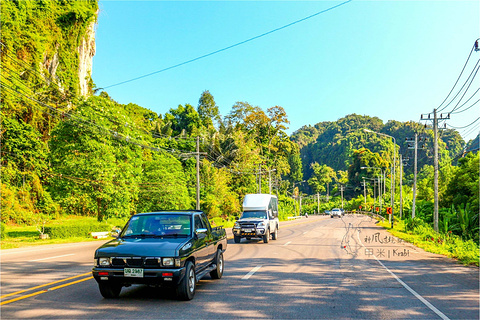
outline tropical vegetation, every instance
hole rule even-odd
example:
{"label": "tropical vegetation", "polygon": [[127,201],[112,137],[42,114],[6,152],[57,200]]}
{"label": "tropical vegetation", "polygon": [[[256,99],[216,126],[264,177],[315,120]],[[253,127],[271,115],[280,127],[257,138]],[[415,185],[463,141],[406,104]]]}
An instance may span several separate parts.
{"label": "tropical vegetation", "polygon": [[[207,90],[200,93],[198,103],[179,105],[161,115],[132,103],[124,105],[115,101],[88,78],[89,94],[80,95],[78,70],[80,62],[77,49],[82,43],[89,25],[96,21],[98,1],[13,1],[2,1],[1,80],[1,206],[2,236],[11,225],[42,226],[65,216],[89,217],[101,222],[127,218],[137,212],[196,208],[197,166],[199,164],[200,206],[215,221],[231,221],[240,213],[243,196],[248,193],[265,192],[278,194],[281,205],[281,217],[318,212],[341,206],[348,210],[374,211],[384,216],[393,199],[395,219],[400,219],[405,233],[433,225],[433,132],[418,122],[383,121],[376,117],[351,114],[340,119],[304,126],[288,137],[288,115],[281,106],[258,107],[243,100],[235,103],[228,114],[221,115],[212,93]],[[456,130],[442,130],[439,141],[440,191],[440,216],[439,237],[449,236],[474,243],[478,257],[479,169],[478,138],[466,143]],[[415,218],[411,217],[414,179],[412,140],[416,135],[419,141]]]}

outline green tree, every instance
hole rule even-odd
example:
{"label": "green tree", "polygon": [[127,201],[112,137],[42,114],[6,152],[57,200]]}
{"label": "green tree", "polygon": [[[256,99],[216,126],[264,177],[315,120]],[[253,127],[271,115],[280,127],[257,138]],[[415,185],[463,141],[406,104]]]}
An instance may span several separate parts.
{"label": "green tree", "polygon": [[54,174],[51,185],[56,198],[67,213],[96,215],[99,221],[109,217],[116,216],[123,217],[135,212],[135,205],[138,195],[138,183],[141,177],[141,148],[135,144],[132,138],[136,135],[131,127],[111,120],[117,112],[118,106],[114,102],[101,97],[92,97],[79,108],[79,112],[69,116],[67,120],[58,125],[52,133],[50,144],[51,152],[50,157]]}
{"label": "green tree", "polygon": [[200,118],[202,122],[205,127],[209,128],[213,127],[215,121],[217,124],[217,126],[220,125],[221,119],[219,109],[213,97],[208,90],[204,91],[199,99],[197,110]]}
{"label": "green tree", "polygon": [[308,181],[308,183],[315,193],[322,193],[326,191],[325,186],[330,183],[336,178],[336,174],[334,170],[326,165],[320,165],[316,162],[311,164],[312,169],[314,174]]}

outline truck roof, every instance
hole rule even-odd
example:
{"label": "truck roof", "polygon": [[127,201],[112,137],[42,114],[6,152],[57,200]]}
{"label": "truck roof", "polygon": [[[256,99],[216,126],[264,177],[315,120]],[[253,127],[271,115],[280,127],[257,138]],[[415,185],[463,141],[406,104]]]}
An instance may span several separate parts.
{"label": "truck roof", "polygon": [[278,198],[274,195],[268,194],[246,194],[243,203],[243,210],[246,211],[263,210],[267,210],[269,206],[270,200],[273,198]]}

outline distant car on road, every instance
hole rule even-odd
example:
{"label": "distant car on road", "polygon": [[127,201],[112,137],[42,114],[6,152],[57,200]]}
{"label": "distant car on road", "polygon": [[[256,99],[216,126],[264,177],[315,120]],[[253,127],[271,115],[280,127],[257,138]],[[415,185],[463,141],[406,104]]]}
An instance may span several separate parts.
{"label": "distant car on road", "polygon": [[341,218],[343,214],[342,210],[338,208],[335,208],[330,211],[330,216],[331,218],[335,217],[339,217]]}

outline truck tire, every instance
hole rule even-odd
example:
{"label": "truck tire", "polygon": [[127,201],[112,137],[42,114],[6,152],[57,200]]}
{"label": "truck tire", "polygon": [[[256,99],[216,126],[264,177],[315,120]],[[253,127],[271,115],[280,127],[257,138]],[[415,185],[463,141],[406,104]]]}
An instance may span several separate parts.
{"label": "truck tire", "polygon": [[241,237],[237,236],[234,235],[234,242],[236,243],[240,243]]}
{"label": "truck tire", "polygon": [[277,240],[278,236],[278,227],[277,225],[273,234],[272,232],[272,240]]}
{"label": "truck tire", "polygon": [[216,269],[215,269],[209,273],[212,279],[219,279],[221,278],[223,274],[224,264],[223,253],[221,249],[217,249],[216,255],[215,259]]}
{"label": "truck tire", "polygon": [[195,267],[191,261],[187,261],[185,268],[185,275],[178,285],[177,290],[177,296],[179,300],[183,300],[185,301],[192,300],[195,294],[196,286],[196,282]]}
{"label": "truck tire", "polygon": [[270,231],[271,230],[267,229],[265,235],[263,237],[263,241],[264,243],[268,243],[269,241],[270,235]]}
{"label": "truck tire", "polygon": [[107,282],[100,282],[99,285],[100,292],[103,297],[107,299],[118,298],[121,291],[122,286],[118,284],[115,284]]}

